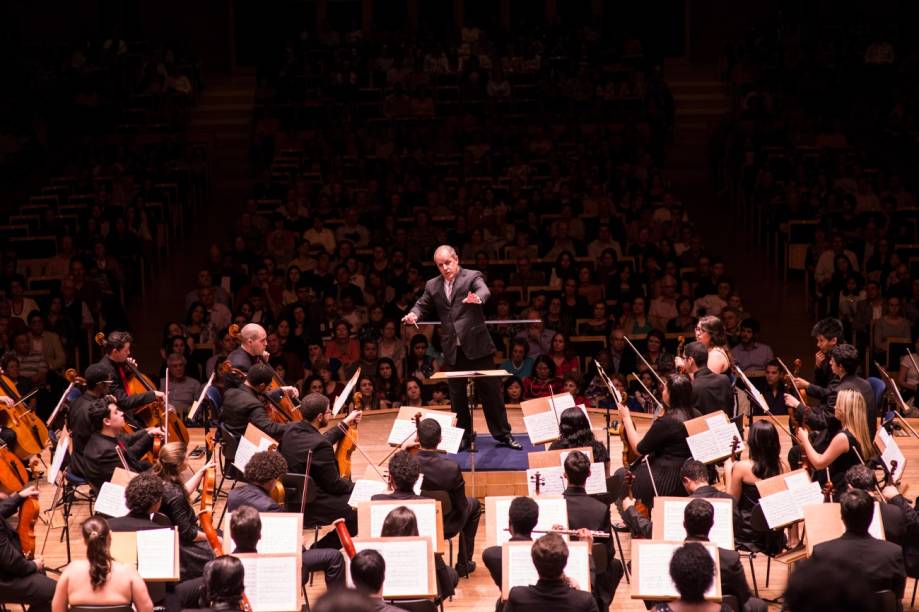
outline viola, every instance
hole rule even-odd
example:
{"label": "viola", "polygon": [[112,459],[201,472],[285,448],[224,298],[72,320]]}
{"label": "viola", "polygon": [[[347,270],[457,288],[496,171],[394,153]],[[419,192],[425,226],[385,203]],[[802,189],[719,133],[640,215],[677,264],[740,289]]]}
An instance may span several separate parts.
{"label": "viola", "polygon": [[535,495],[538,496],[541,494],[541,488],[545,483],[545,479],[538,470],[530,478],[531,482],[533,482]]}
{"label": "viola", "polygon": [[[206,469],[202,479],[201,488],[199,522],[209,544],[217,557],[224,555],[222,543],[213,524],[212,516],[216,495],[216,468],[212,466]],[[242,598],[242,609],[246,612],[252,612],[252,608],[244,592]]]}
{"label": "viola", "polygon": [[12,430],[16,433],[17,445],[15,452],[20,458],[25,459],[42,452],[46,446],[49,438],[47,428],[43,422],[30,410],[26,409],[22,402],[22,397],[13,381],[5,375],[2,369],[0,369],[0,395],[8,397],[17,405],[9,406],[5,404],[0,404],[0,422],[3,426]]}
{"label": "viola", "polygon": [[[351,457],[357,445],[358,437],[359,433],[356,425],[352,425],[347,433],[339,442],[336,451],[336,462],[337,460],[340,475],[344,478],[350,479],[352,472],[352,464]],[[360,391],[355,391],[353,397],[353,403],[355,407],[361,406],[363,396]]]}

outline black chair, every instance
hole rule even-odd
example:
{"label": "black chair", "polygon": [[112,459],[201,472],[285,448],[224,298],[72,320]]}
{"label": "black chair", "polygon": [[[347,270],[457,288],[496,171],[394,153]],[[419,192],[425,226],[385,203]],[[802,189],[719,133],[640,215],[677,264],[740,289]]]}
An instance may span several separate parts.
{"label": "black chair", "polygon": [[891,590],[887,589],[885,590],[877,591],[876,594],[880,607],[880,612],[900,612],[902,608],[896,594]]}
{"label": "black chair", "polygon": [[738,600],[736,596],[730,595],[722,595],[722,605],[727,606],[734,612],[741,612],[741,607]]}
{"label": "black chair", "polygon": [[[219,428],[222,443],[221,448],[221,453],[218,459],[220,466],[221,477],[217,487],[217,492],[218,496],[222,492],[224,482],[228,479],[233,482],[229,490],[233,490],[240,480],[244,478],[243,473],[233,464],[239,443],[239,437],[229,432],[222,423]],[[227,508],[225,504],[217,523],[222,523]]]}
{"label": "black chair", "polygon": [[410,612],[437,612],[438,608],[437,604],[434,600],[428,599],[413,599],[409,600],[387,600],[387,603],[407,611]]}
{"label": "black chair", "polygon": [[750,524],[753,531],[764,536],[766,540],[766,548],[752,544],[740,545],[736,549],[738,553],[746,554],[751,572],[755,595],[759,597],[758,587],[754,565],[754,558],[759,554],[767,555],[767,564],[765,585],[768,589],[771,569],[771,562],[781,550],[781,543],[784,536],[782,532],[770,529],[760,504],[758,502],[751,512]]}
{"label": "black chair", "polygon": [[[433,490],[421,489],[421,496],[441,502],[441,511],[444,518],[453,512],[452,501],[448,492],[441,490]],[[456,537],[462,538],[462,529],[451,537],[447,538],[447,533],[444,534],[448,544],[449,565],[453,566],[454,562],[453,543],[453,538]],[[468,573],[464,577],[468,577]]]}

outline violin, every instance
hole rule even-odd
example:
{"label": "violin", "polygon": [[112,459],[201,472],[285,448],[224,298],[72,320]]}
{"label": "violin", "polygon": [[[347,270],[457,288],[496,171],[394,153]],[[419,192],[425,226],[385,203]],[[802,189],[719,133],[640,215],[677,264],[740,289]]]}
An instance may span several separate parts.
{"label": "violin", "polygon": [[628,497],[635,499],[634,508],[641,516],[647,519],[650,519],[651,515],[650,509],[640,500],[636,498],[633,493],[632,487],[635,476],[633,472],[627,469],[625,473],[624,484],[625,482]]}
{"label": "violin", "polygon": [[[356,425],[352,425],[347,433],[339,442],[336,451],[336,460],[338,464],[339,472],[343,478],[351,479],[352,465],[351,457],[356,447],[359,433]],[[353,395],[353,403],[355,407],[359,407],[362,403],[363,395],[360,391],[355,391]],[[340,423],[338,427],[343,427]]]}
{"label": "violin", "polygon": [[[303,417],[298,404],[294,404],[294,400],[283,390],[280,397],[276,400],[272,399],[277,411],[287,420],[277,422],[289,422],[302,421]],[[260,358],[262,362],[270,367],[272,374],[272,382],[267,389],[270,391],[275,391],[285,386],[274,368],[264,360]],[[240,331],[239,325],[231,323],[228,327],[228,335],[234,339],[238,338]],[[239,370],[234,370],[233,375],[239,377]],[[241,378],[246,378],[244,373]]]}
{"label": "violin", "polygon": [[[216,496],[216,468],[213,466],[206,469],[201,484],[200,507],[199,520],[202,530],[216,557],[223,556],[224,553],[221,540],[214,527],[212,517]],[[243,611],[252,612],[252,608],[244,592],[241,601]]]}
{"label": "violin", "polygon": [[0,424],[12,430],[16,433],[17,446],[15,452],[20,458],[25,459],[41,453],[47,445],[49,438],[47,428],[43,421],[35,415],[33,411],[25,408],[23,398],[12,380],[0,368],[0,395],[8,397],[14,402],[13,407],[0,403]]}
{"label": "violin", "polygon": [[831,503],[834,489],[833,481],[827,480],[821,490],[823,497],[823,503]]}

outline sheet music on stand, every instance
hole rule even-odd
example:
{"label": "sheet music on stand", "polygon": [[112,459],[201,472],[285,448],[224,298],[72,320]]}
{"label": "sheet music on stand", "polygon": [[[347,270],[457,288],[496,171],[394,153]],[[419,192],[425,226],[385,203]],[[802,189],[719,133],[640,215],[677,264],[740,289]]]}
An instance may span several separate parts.
{"label": "sheet music on stand", "polygon": [[[255,548],[259,554],[291,554],[298,553],[303,548],[303,517],[302,513],[268,512],[258,512],[262,525],[261,536]],[[225,540],[230,544],[225,547],[230,550],[235,550],[236,545],[231,535],[230,524],[233,512],[228,511],[225,516],[223,530]]]}
{"label": "sheet music on stand", "polygon": [[[387,568],[398,568],[398,572],[386,570],[382,596],[387,599],[401,599],[432,598],[437,595],[437,589],[434,565],[434,552],[429,539],[424,537],[400,537],[372,538],[358,537],[353,539],[354,548],[358,552],[369,549],[377,550],[384,559]],[[350,571],[345,571],[348,585],[353,586],[350,576]]]}
{"label": "sheet music on stand", "polygon": [[[526,586],[535,584],[539,579],[538,573],[532,560],[532,541],[507,541],[502,546],[502,574],[501,599],[507,600],[510,590],[517,586]],[[590,571],[590,551],[586,542],[572,541],[567,544],[569,553],[568,559],[564,571],[566,577],[574,580],[579,590],[591,592]]]}
{"label": "sheet music on stand", "polygon": [[72,442],[72,438],[66,427],[59,438],[52,461],[50,468],[47,470],[46,479],[49,484],[55,485],[62,468],[65,459],[70,449]]}
{"label": "sheet music on stand", "polygon": [[707,464],[719,462],[731,456],[733,440],[737,440],[737,452],[742,452],[745,448],[742,437],[736,424],[728,420],[727,415],[719,410],[713,413],[685,421],[684,425],[688,434],[687,443],[694,459]]}
{"label": "sheet music on stand", "polygon": [[[554,441],[560,436],[559,423],[562,412],[566,409],[576,407],[575,398],[569,393],[566,392],[524,401],[520,404],[521,411],[524,416],[524,424],[532,444],[536,445]],[[586,410],[582,408],[585,414],[589,420]]]}
{"label": "sheet music on stand", "polygon": [[[880,452],[880,457],[894,482],[898,481],[904,475],[907,460],[895,439],[890,435],[884,427],[878,427],[874,441],[875,445]],[[894,470],[894,461],[896,461],[896,469]]]}
{"label": "sheet music on stand", "polygon": [[[499,546],[510,540],[510,534],[507,530],[510,505],[515,496],[489,496],[485,498],[486,534],[487,546]],[[541,496],[535,500],[539,507],[539,513],[536,530],[546,531],[551,530],[554,525],[560,525],[567,529],[568,525],[567,502],[563,496]],[[562,535],[563,539],[568,540],[568,535]]]}
{"label": "sheet music on stand", "polygon": [[125,500],[125,492],[128,484],[137,474],[120,468],[115,468],[112,478],[101,486],[94,505],[94,509],[96,513],[105,515],[111,517],[122,517],[130,513]]}
{"label": "sheet music on stand", "polygon": [[344,406],[349,400],[351,397],[352,392],[360,377],[361,369],[359,366],[346,384],[341,394],[338,395],[333,402],[332,409],[332,413],[333,417],[338,415]]}
{"label": "sheet music on stand", "polygon": [[244,591],[254,612],[299,612],[302,606],[301,595],[301,570],[302,559],[301,552],[284,554],[238,553],[232,555],[239,559],[244,568]]}
{"label": "sheet music on stand", "polygon": [[243,473],[245,468],[252,456],[258,452],[269,450],[278,446],[278,442],[251,423],[249,423],[243,436],[240,438],[233,464]]}
{"label": "sheet music on stand", "polygon": [[804,507],[810,504],[823,504],[823,495],[819,483],[810,480],[808,473],[803,468],[755,482],[761,496],[760,503],[767,523],[770,529],[776,529],[804,520]]}
{"label": "sheet music on stand", "polygon": [[[671,578],[669,570],[670,561],[675,551],[686,543],[676,542],[642,540],[635,539],[632,543],[632,571],[631,598],[655,601],[665,601],[678,599],[679,595]],[[709,601],[720,601],[722,598],[720,574],[720,557],[717,545],[707,542],[696,542],[705,547],[714,560],[715,566],[714,579],[709,589],[705,594],[705,599]]]}
{"label": "sheet music on stand", "polygon": [[[693,499],[685,497],[664,497],[655,497],[655,503],[652,509],[652,540],[669,541],[683,541],[686,537],[684,522],[685,508]],[[709,534],[709,540],[718,546],[730,550],[734,550],[733,518],[733,500],[724,498],[704,498],[714,507],[714,523]]]}

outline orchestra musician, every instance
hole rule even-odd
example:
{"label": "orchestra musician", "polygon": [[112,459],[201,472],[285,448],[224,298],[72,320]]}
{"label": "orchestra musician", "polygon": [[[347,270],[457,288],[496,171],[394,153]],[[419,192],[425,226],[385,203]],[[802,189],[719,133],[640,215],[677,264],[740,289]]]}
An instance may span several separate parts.
{"label": "orchestra musician", "polygon": [[597,605],[591,593],[572,587],[564,572],[568,557],[568,547],[560,534],[549,533],[533,542],[531,556],[539,578],[535,585],[513,587],[509,593],[508,599],[504,607],[504,612],[520,612],[538,610],[564,610],[568,612],[597,612]]}
{"label": "orchestra musician", "polygon": [[[357,515],[348,503],[354,484],[341,476],[333,447],[346,436],[351,424],[359,425],[362,413],[358,411],[351,412],[336,426],[321,434],[320,430],[328,425],[331,414],[331,407],[328,397],[318,393],[309,393],[301,403],[302,421],[295,422],[285,432],[281,441],[279,451],[287,462],[289,472],[301,474],[306,472],[307,451],[313,450],[309,474],[318,489],[316,499],[310,502],[305,513],[305,519],[327,525],[337,518],[344,518],[349,532],[354,535],[357,530]],[[337,532],[333,530],[317,542],[315,547],[341,549],[341,544]]]}
{"label": "orchestra musician", "polygon": [[201,598],[206,607],[196,608],[195,612],[218,612],[240,611],[244,609],[242,603],[244,595],[244,567],[238,559],[230,555],[224,555],[214,559],[206,564],[203,571],[203,582]]}
{"label": "orchestra musician", "polygon": [[115,397],[119,408],[130,416],[128,420],[133,420],[133,413],[135,409],[160,399],[165,399],[165,394],[157,390],[146,391],[142,393],[128,394],[127,390],[128,382],[133,375],[129,370],[126,364],[131,355],[132,337],[128,332],[120,331],[112,331],[105,339],[103,346],[105,354],[97,364],[106,370],[106,379],[111,381],[110,393]]}
{"label": "orchestra musician", "polygon": [[[414,325],[425,316],[436,314],[441,322],[439,329],[445,364],[451,371],[494,369],[495,346],[486,326],[482,305],[491,297],[482,272],[461,267],[455,249],[448,245],[441,245],[435,250],[434,261],[441,275],[426,282],[424,293],[416,302],[409,313],[402,318],[403,324]],[[493,378],[482,378],[476,382],[490,433],[502,446],[522,451],[522,447],[511,435],[511,428],[507,418],[500,382]],[[458,416],[458,424],[466,433],[461,451],[474,447],[474,431],[468,406],[466,380],[452,378],[449,382],[453,410]]]}
{"label": "orchestra musician", "polygon": [[849,490],[862,490],[866,492],[876,500],[880,509],[884,535],[884,539],[905,548],[905,543],[907,527],[907,522],[900,508],[889,503],[878,490],[875,475],[866,465],[858,464],[848,469],[845,475],[845,481]]}
{"label": "orchestra musician", "polygon": [[845,342],[844,327],[841,321],[835,318],[826,318],[817,322],[812,328],[811,335],[816,340],[817,351],[815,355],[815,362],[814,383],[821,387],[828,387],[834,376],[830,363],[830,353],[837,345]]}
{"label": "orchestra musician", "polygon": [[[357,553],[351,561],[350,568],[350,574],[356,590],[370,599],[373,612],[402,612],[403,609],[387,604],[382,597],[383,586],[385,579],[386,566],[384,558],[376,550],[368,549]],[[339,609],[355,610],[350,605]]]}
{"label": "orchestra musician", "polygon": [[223,417],[223,424],[230,433],[238,437],[244,436],[247,425],[251,423],[266,434],[276,439],[280,439],[291,423],[278,423],[271,420],[265,410],[265,396],[273,378],[273,373],[271,367],[263,363],[254,363],[246,373],[246,377],[241,385],[226,390],[221,408]]}
{"label": "orchestra musician", "polygon": [[67,413],[67,425],[71,435],[72,446],[71,451],[75,454],[82,453],[94,430],[89,415],[92,404],[109,394],[109,390],[113,381],[109,377],[110,371],[100,363],[90,365],[86,370],[84,376],[86,387],[82,394],[70,403]]}
{"label": "orchestra musician", "polygon": [[139,473],[148,469],[150,464],[140,459],[153,447],[153,435],[163,435],[163,429],[156,427],[142,429],[129,435],[122,436],[125,424],[125,415],[116,403],[113,396],[107,396],[90,405],[89,417],[93,432],[81,453],[73,453],[71,467],[76,474],[83,477],[97,490],[101,487],[103,483],[110,480],[116,467],[125,467],[115,448],[120,448],[128,468],[132,471]]}
{"label": "orchestra musician", "polygon": [[462,472],[456,463],[444,457],[436,450],[441,441],[442,431],[440,424],[435,419],[424,419],[419,423],[417,436],[420,448],[416,456],[421,472],[424,476],[423,486],[427,490],[445,491],[449,494],[452,505],[451,512],[444,516],[444,525],[445,537],[451,538],[459,532],[460,536],[456,570],[463,576],[475,570],[475,564],[472,560],[476,535],[482,508],[478,499],[465,493],[465,481]]}
{"label": "orchestra musician", "polygon": [[[385,518],[380,533],[380,537],[417,537],[419,533],[416,514],[407,506],[400,506],[390,511]],[[442,600],[454,596],[459,577],[455,570],[447,566],[443,559],[443,555],[438,553],[434,557],[438,599]],[[400,458],[402,468],[411,464],[404,458]],[[407,456],[412,457],[406,453],[402,454]],[[381,499],[379,496],[374,499]]]}
{"label": "orchestra musician", "polygon": [[[510,533],[509,541],[532,541],[532,532],[538,523],[539,513],[539,506],[533,498],[520,496],[513,499],[509,507],[508,516],[508,529]],[[502,546],[492,546],[483,550],[482,559],[496,586],[501,590],[503,575]]]}
{"label": "orchestra musician", "polygon": [[[255,453],[246,465],[244,472],[244,478],[247,484],[239,488],[235,488],[229,492],[227,500],[227,509],[234,513],[244,507],[254,508],[257,512],[284,512],[284,508],[273,499],[271,494],[282,476],[287,472],[288,466],[282,455],[276,451],[270,450]],[[303,580],[309,579],[309,573],[315,571],[324,571],[326,587],[339,587],[344,585],[344,563],[340,553],[332,549],[303,549],[302,554]]]}
{"label": "orchestra musician", "polygon": [[[665,408],[664,414],[652,422],[650,429],[640,439],[627,406],[619,405],[620,416],[630,447],[641,455],[647,455],[648,459],[635,468],[633,490],[636,498],[648,508],[652,508],[654,496],[680,496],[684,494],[679,475],[681,466],[691,455],[686,439],[685,421],[700,415],[691,404],[693,387],[688,377],[683,375],[669,375],[665,380],[662,397]],[[619,470],[620,477],[624,477],[625,466]]]}
{"label": "orchestra musician", "polygon": [[164,482],[150,470],[133,477],[124,490],[125,504],[129,511],[128,515],[121,517],[106,518],[111,532],[132,532],[156,529],[161,529],[162,525],[151,521],[152,514],[160,511],[164,490]]}
{"label": "orchestra musician", "polygon": [[723,410],[729,418],[733,417],[734,401],[734,390],[727,375],[712,371],[708,366],[711,353],[707,347],[701,342],[693,342],[687,344],[684,348],[683,370],[692,380],[692,406],[701,414],[708,414],[718,410]]}
{"label": "orchestra musician", "polygon": [[44,574],[44,562],[39,557],[31,561],[24,556],[17,530],[11,527],[7,519],[18,511],[24,500],[28,498],[38,498],[39,492],[38,487],[30,486],[0,501],[0,602],[8,603],[27,604],[30,611],[47,612],[51,610],[51,604],[55,591],[56,583]]}

